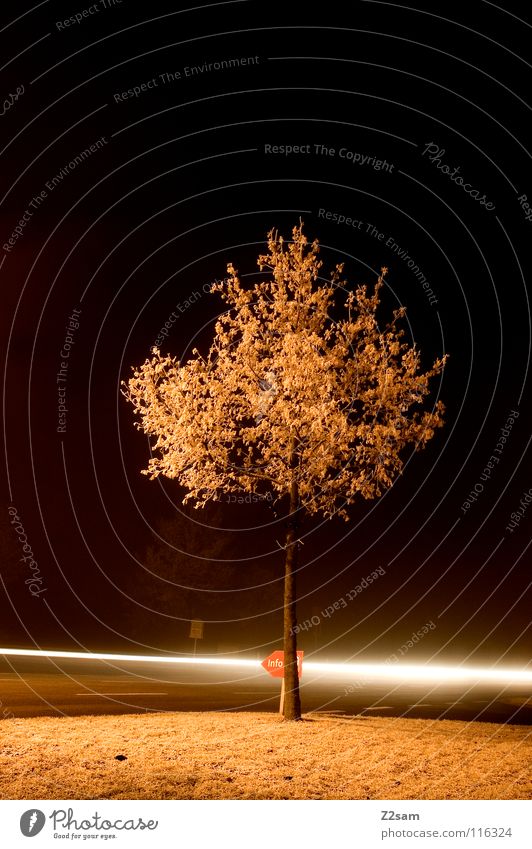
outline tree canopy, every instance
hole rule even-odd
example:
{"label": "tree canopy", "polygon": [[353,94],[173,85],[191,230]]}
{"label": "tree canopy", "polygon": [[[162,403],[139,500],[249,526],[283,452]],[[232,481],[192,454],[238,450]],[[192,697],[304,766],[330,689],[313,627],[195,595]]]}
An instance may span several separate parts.
{"label": "tree canopy", "polygon": [[429,411],[421,409],[431,378],[442,370],[445,358],[437,359],[430,370],[420,371],[420,352],[405,341],[403,330],[397,325],[406,312],[402,307],[394,311],[392,320],[381,328],[376,318],[386,271],[384,267],[372,291],[364,284],[352,291],[342,278],[343,267],[338,264],[326,284],[319,280],[318,240],[309,245],[300,224],[287,244],[274,230],[268,234],[268,253],[259,257],[259,270],[267,272],[264,279],[247,289],[230,263],[227,280],[213,284],[212,291],[220,293],[227,307],[216,322],[213,343],[204,357],[197,349],[185,364],[157,350],[130,378],[126,394],[138,416],[138,426],[156,440],[146,474],[178,479],[187,492],[185,499],[200,507],[223,492],[271,490],[278,499],[289,493],[293,478],[297,477],[300,507],[311,513],[348,516],[346,508],[358,495],[373,499],[390,486],[404,464],[400,453],[409,443],[421,449],[443,422],[441,401]]}

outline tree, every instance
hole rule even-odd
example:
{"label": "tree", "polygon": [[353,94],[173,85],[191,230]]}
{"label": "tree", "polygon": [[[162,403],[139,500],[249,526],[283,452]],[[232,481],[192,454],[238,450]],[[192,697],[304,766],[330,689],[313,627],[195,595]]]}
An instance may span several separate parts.
{"label": "tree", "polygon": [[369,499],[382,495],[402,469],[401,452],[408,444],[421,449],[443,423],[443,404],[438,401],[430,412],[421,409],[431,378],[443,370],[445,358],[436,360],[429,370],[422,372],[419,351],[407,343],[398,324],[406,309],[395,309],[392,320],[381,329],[375,318],[387,269],[383,269],[372,293],[364,284],[349,292],[341,278],[343,266],[337,265],[327,283],[320,282],[319,242],[308,243],[301,222],[288,243],[273,229],[268,235],[268,253],[258,258],[259,270],[267,272],[265,279],[245,289],[233,264],[228,264],[228,278],[211,286],[224,300],[228,309],[218,317],[210,349],[204,357],[196,348],[185,364],[153,348],[152,355],[134,374],[123,390],[138,416],[137,427],[156,439],[145,475],[175,477],[188,492],[184,499],[199,507],[227,492],[262,492],[267,487],[286,508],[284,602],[285,720],[302,718],[296,660],[296,579],[301,519],[306,513],[349,518],[348,507],[359,496]]}

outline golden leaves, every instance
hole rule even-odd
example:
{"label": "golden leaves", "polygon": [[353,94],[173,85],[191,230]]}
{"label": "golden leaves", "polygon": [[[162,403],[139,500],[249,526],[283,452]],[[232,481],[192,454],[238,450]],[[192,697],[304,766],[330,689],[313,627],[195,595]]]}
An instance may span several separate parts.
{"label": "golden leaves", "polygon": [[196,349],[185,365],[155,349],[141,368],[135,369],[124,393],[138,417],[138,427],[156,440],[147,472],[152,478],[160,474],[179,480],[193,504],[200,507],[216,493],[243,490],[251,492],[266,486],[280,497],[286,496],[296,475],[301,503],[308,511],[347,516],[344,505],[358,496],[374,498],[391,485],[402,467],[401,451],[408,445],[420,449],[443,423],[443,405],[439,401],[429,413],[418,409],[429,391],[429,380],[441,372],[447,357],[438,358],[430,370],[421,373],[419,352],[403,342],[403,331],[397,326],[405,311],[402,307],[394,311],[392,320],[380,331],[376,316],[387,269],[383,267],[372,292],[364,285],[343,296],[348,316],[335,322],[332,311],[340,296],[343,266],[337,265],[326,284],[318,280],[321,264],[317,239],[309,245],[300,221],[288,243],[273,229],[268,235],[268,253],[258,257],[259,269],[267,271],[263,280],[245,289],[233,264],[227,265],[228,277],[212,286],[229,308],[218,319],[210,349],[204,358]]}

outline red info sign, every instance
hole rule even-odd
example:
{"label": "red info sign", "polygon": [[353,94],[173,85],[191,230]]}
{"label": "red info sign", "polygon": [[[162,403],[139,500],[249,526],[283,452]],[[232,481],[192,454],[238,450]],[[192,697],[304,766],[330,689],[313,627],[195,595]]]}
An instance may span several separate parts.
{"label": "red info sign", "polygon": [[[263,668],[273,677],[284,678],[284,652],[280,650],[275,651],[262,662]],[[302,674],[302,667],[304,652],[302,651],[297,651],[297,659],[298,677],[301,678]]]}

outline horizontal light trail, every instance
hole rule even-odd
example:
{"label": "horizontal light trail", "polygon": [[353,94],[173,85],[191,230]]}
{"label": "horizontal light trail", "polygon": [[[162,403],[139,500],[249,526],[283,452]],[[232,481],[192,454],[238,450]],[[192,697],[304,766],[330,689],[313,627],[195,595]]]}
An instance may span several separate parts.
{"label": "horizontal light trail", "polygon": [[[303,672],[319,673],[324,676],[333,676],[356,680],[365,679],[378,679],[412,681],[438,681],[442,682],[459,681],[532,683],[532,670],[491,667],[477,667],[424,664],[401,664],[336,662],[332,663],[304,661]],[[180,664],[226,667],[244,667],[261,670],[261,661],[253,659],[210,657],[187,657],[142,655],[64,651],[55,651],[0,648],[0,656],[61,658],[68,659]]]}
{"label": "horizontal light trail", "polygon": [[165,692],[150,692],[146,691],[144,692],[108,692],[100,693],[94,692],[76,693],[75,695],[79,697],[105,697],[112,696],[116,697],[131,696],[166,696],[169,694]]}
{"label": "horizontal light trail", "polygon": [[439,681],[443,682],[458,681],[519,682],[532,684],[532,670],[491,667],[450,666],[431,664],[395,664],[362,663],[358,664],[348,663],[326,663],[310,662],[302,664],[304,671],[309,669],[331,675],[342,675],[347,672],[359,678],[376,678],[412,681]]}
{"label": "horizontal light trail", "polygon": [[0,648],[0,656],[43,657],[90,660],[126,661],[158,663],[170,663],[204,665],[260,667],[260,660],[253,660],[225,658],[162,656],[80,652],[70,651],[25,650]]}

